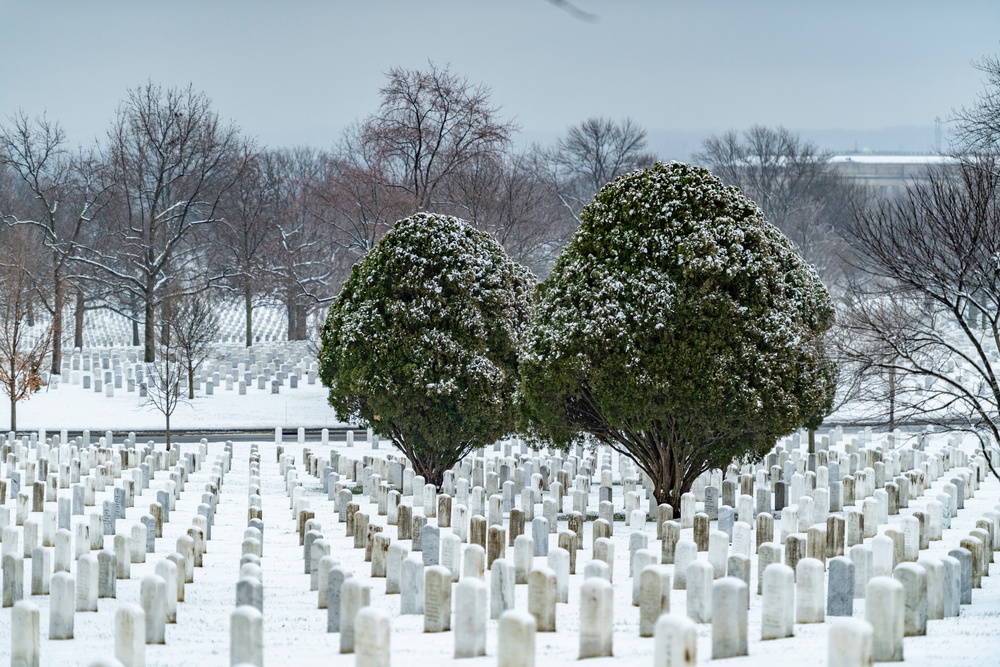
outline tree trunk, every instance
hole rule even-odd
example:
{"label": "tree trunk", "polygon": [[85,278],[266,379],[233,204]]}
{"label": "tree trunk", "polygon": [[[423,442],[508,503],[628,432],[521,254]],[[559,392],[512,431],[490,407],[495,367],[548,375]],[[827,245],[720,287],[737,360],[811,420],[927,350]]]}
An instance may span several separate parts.
{"label": "tree trunk", "polygon": [[144,313],[145,317],[144,322],[145,326],[144,337],[144,361],[148,363],[154,363],[156,358],[155,349],[155,311],[152,294],[147,293],[145,303]]}
{"label": "tree trunk", "polygon": [[166,450],[169,451],[171,450],[171,440],[170,417],[170,410],[166,410],[164,413],[165,415],[165,419],[166,429],[165,433],[166,445]]}
{"label": "tree trunk", "polygon": [[808,454],[816,454],[816,443],[815,441],[816,429],[810,428],[808,431]]}
{"label": "tree trunk", "polygon": [[136,347],[140,346],[139,325],[138,320],[133,318],[131,323],[132,333],[132,346]]}
{"label": "tree trunk", "polygon": [[190,361],[187,365],[188,381],[188,398],[191,400],[195,399],[194,390],[193,378],[194,374],[194,369]]}
{"label": "tree trunk", "polygon": [[296,319],[298,312],[295,306],[294,298],[289,295],[286,299],[287,329],[288,327],[287,338],[290,341],[295,340],[295,333],[297,329],[297,324]]}
{"label": "tree trunk", "polygon": [[85,313],[85,301],[83,291],[77,287],[75,298],[74,317],[74,348],[79,349],[83,349],[83,333]]}
{"label": "tree trunk", "polygon": [[889,405],[888,428],[890,432],[894,430],[895,426],[896,379],[896,373],[895,368],[889,368],[889,375],[888,386],[889,394]]}
{"label": "tree trunk", "polygon": [[450,469],[451,466],[434,465],[432,462],[416,461],[411,460],[415,472],[424,478],[426,484],[434,484],[436,488],[440,491],[443,485],[443,475],[446,470]]}
{"label": "tree trunk", "polygon": [[11,396],[10,403],[10,432],[16,432],[16,406],[17,402],[15,398]]}
{"label": "tree trunk", "polygon": [[51,328],[52,340],[52,357],[51,374],[56,375],[61,375],[61,369],[63,326],[63,314],[64,288],[62,283],[62,279],[57,270],[54,277],[53,296],[53,315]]}
{"label": "tree trunk", "polygon": [[690,490],[693,482],[685,482],[685,470],[679,468],[675,463],[675,458],[671,450],[658,447],[659,452],[658,463],[653,469],[648,469],[638,462],[639,468],[649,476],[653,486],[653,494],[656,504],[670,504],[674,509],[675,515],[679,515],[681,496]]}
{"label": "tree trunk", "polygon": [[300,303],[296,303],[296,336],[294,340],[302,341],[307,339],[307,309],[305,304]]}
{"label": "tree trunk", "polygon": [[244,293],[244,301],[246,321],[245,340],[246,347],[251,347],[253,344],[252,321],[252,294],[249,288],[247,288]]}

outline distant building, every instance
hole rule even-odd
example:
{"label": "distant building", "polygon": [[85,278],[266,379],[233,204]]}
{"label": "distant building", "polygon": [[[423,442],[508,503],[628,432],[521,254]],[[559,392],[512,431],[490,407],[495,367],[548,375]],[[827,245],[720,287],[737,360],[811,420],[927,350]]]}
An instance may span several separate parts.
{"label": "distant building", "polygon": [[835,170],[849,180],[874,188],[880,196],[890,198],[899,196],[910,183],[926,181],[929,169],[952,163],[951,157],[934,154],[920,155],[902,154],[846,154],[832,156],[831,163]]}

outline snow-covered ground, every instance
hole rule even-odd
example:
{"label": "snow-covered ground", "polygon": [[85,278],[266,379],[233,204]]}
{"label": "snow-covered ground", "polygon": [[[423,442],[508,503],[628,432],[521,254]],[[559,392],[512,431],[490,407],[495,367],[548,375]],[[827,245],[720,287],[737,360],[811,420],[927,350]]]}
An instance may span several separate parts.
{"label": "snow-covered ground", "polygon": [[[392,665],[430,667],[453,662],[454,634],[423,634],[422,616],[400,616],[400,595],[385,595],[385,579],[370,579],[370,566],[353,546],[318,480],[302,471],[302,445],[295,442],[294,428],[333,428],[341,426],[319,382],[308,384],[305,373],[294,390],[286,382],[277,395],[250,382],[244,396],[220,383],[208,397],[202,387],[193,403],[180,405],[172,420],[175,429],[285,429],[285,450],[294,453],[304,491],[335,557],[372,586],[372,604],[391,614]],[[318,610],[308,575],[303,572],[302,553],[283,478],[278,469],[274,437],[261,438],[261,490],[265,528],[263,550],[265,663],[270,666],[353,664],[353,657],[339,655],[339,635],[326,633],[326,610]],[[186,666],[229,666],[229,618],[234,606],[243,535],[247,522],[250,443],[237,442],[231,471],[223,484],[208,552],[178,609],[177,624],[167,626],[166,645],[145,647],[147,666]],[[118,582],[117,599],[100,599],[98,612],[77,612],[75,640],[48,640],[48,596],[29,596],[41,611],[41,665],[54,666],[88,665],[97,656],[114,654],[113,619],[119,604],[138,601],[140,582],[170,552],[191,524],[216,457],[222,454],[225,443],[210,438],[206,463],[190,480],[147,562],[132,564],[130,578]],[[124,386],[110,396],[75,383],[70,372],[57,384],[18,404],[19,432],[44,428],[49,434],[90,429],[95,439],[107,429],[114,430],[118,447],[124,432],[163,429],[163,416]],[[928,636],[905,639],[906,665],[1000,665],[1000,565],[995,564],[959,617],[928,622]],[[757,563],[753,556],[748,656],[725,661],[735,667],[825,666],[829,623],[796,625],[794,638],[760,642],[761,600],[756,593]],[[614,524],[614,658],[593,659],[593,665],[653,665],[653,638],[638,638],[639,609],[631,605],[632,582],[628,575],[629,529],[620,519]],[[569,603],[557,605],[557,632],[536,635],[537,664],[549,667],[576,664],[579,644],[579,591],[586,562],[592,558],[592,521],[587,521],[576,574],[571,577]],[[940,555],[957,546],[983,513],[1000,505],[1000,483],[990,477],[926,553]],[[110,318],[98,319],[87,352],[90,357],[118,356],[126,379],[129,367],[128,329]],[[327,447],[311,436],[306,445],[321,457],[336,451],[353,459],[392,453],[386,442],[379,451],[370,450],[361,433],[355,447],[347,448],[339,432]],[[266,331],[256,349],[264,366],[282,352],[281,336],[278,318],[270,315],[260,319]],[[117,525],[121,531],[138,522],[168,478],[162,470]],[[0,667],[9,663],[11,644],[11,608],[0,609]],[[455,664],[495,665],[497,649],[497,621],[487,621],[487,656]],[[212,362],[225,373],[235,357],[244,354],[233,333]],[[946,475],[879,531],[927,505],[951,475]],[[698,625],[698,663],[708,663],[711,652],[711,625]],[[686,592],[671,591],[671,613],[686,614]],[[615,454],[614,507],[621,514],[624,503]],[[386,524],[365,496],[353,496],[376,523]],[[527,586],[518,585],[515,596],[517,609],[527,609]],[[652,549],[659,550],[654,523],[644,525]],[[109,487],[86,512],[96,511],[111,492]],[[25,588],[30,593],[31,559],[25,561]],[[0,431],[6,430],[7,406],[0,404]],[[855,617],[864,617],[864,600],[855,600]],[[589,507],[597,508],[598,484],[594,484]],[[300,354],[300,371],[315,361]],[[387,525],[384,532],[396,541],[396,527]],[[936,435],[930,446],[931,451],[945,439]],[[963,446],[971,454],[975,449],[970,439]],[[198,445],[183,444],[183,451],[195,451]],[[2,461],[2,477],[10,472]],[[229,326],[237,330],[235,314]],[[564,516],[558,529],[567,528]],[[681,537],[692,538],[690,528]]]}
{"label": "snow-covered ground", "polygon": [[[338,655],[339,636],[326,633],[326,611],[317,609],[315,592],[310,591],[310,577],[303,572],[302,553],[283,478],[279,473],[273,437],[260,441],[264,537],[263,552],[265,665],[353,665],[353,657]],[[234,605],[243,534],[247,518],[250,444],[237,443],[231,471],[223,484],[208,552],[178,608],[177,624],[167,626],[166,645],[145,647],[147,666],[186,666],[229,666],[229,618]],[[205,465],[188,483],[146,563],[131,565],[131,578],[118,582],[117,599],[100,599],[99,612],[77,612],[75,640],[48,641],[48,596],[30,596],[41,610],[41,664],[55,666],[88,665],[96,656],[113,654],[113,616],[119,604],[139,601],[139,582],[169,552],[191,524],[214,461],[223,451],[224,443],[212,441]],[[392,619],[392,664],[422,667],[453,663],[454,633],[423,634],[421,616],[399,616],[399,595],[385,595],[385,579],[370,579],[370,564],[364,562],[363,550],[355,550],[318,480],[302,470],[302,446],[286,433],[285,452],[294,453],[302,486],[325,536],[332,544],[332,555],[372,586],[372,604],[389,612]],[[997,665],[1000,652],[1000,565],[993,565],[981,588],[973,591],[973,605],[963,606],[960,617],[929,622],[927,636],[905,639],[906,665]],[[735,667],[773,667],[777,665],[826,665],[828,623],[795,626],[794,638],[760,642],[761,599],[756,594],[756,557],[752,565],[749,656],[726,661]],[[594,659],[590,665],[653,665],[653,639],[638,637],[639,608],[631,606],[631,580],[628,576],[629,531],[621,520],[614,524],[614,658]],[[579,592],[584,564],[592,558],[592,522],[587,522],[576,575],[571,576],[569,604],[558,604],[556,633],[537,634],[536,645],[539,666],[575,665],[579,646]],[[1000,502],[1000,483],[990,477],[966,504],[940,542],[931,542],[930,555],[946,553],[974,526],[977,518]],[[386,455],[386,445],[374,452],[362,441],[352,448],[337,440],[324,449],[317,440],[305,443],[318,455],[327,456],[332,449],[352,459]],[[117,525],[121,531],[145,514],[157,488],[163,488],[166,477],[162,471]],[[0,665],[9,664],[11,609],[0,609]],[[497,621],[488,621],[487,656],[454,664],[495,665],[497,646]],[[708,663],[711,652],[711,626],[702,624],[698,628],[698,663]],[[889,523],[895,525],[938,493],[948,474]],[[671,591],[671,612],[685,614],[685,591]],[[214,412],[203,420],[204,427],[232,425],[226,415]],[[364,496],[353,497],[376,523],[386,523]],[[120,430],[120,416],[109,411],[98,426]],[[527,587],[519,584],[516,593],[516,608],[527,609]],[[644,525],[651,547],[659,551],[653,522]],[[622,486],[616,485],[614,503],[619,513],[623,507]],[[864,600],[855,601],[855,617],[864,617]],[[589,506],[597,507],[597,487],[595,483]],[[267,399],[260,399],[258,408],[269,414]],[[386,526],[385,533],[396,540],[396,527]],[[30,560],[25,563],[25,583],[30,582]],[[98,493],[97,506],[110,495]],[[198,445],[183,445],[184,452],[194,450]],[[691,538],[690,528],[681,536]],[[617,477],[617,455],[613,465]]]}
{"label": "snow-covered ground", "polygon": [[[194,400],[178,405],[171,419],[172,429],[218,429],[329,428],[335,428],[343,425],[327,402],[327,391],[318,380],[312,386],[302,381],[295,390],[283,386],[278,395],[272,394],[270,388],[258,389],[256,384],[247,387],[245,395],[240,395],[237,389],[216,388],[211,397],[199,390]],[[164,429],[164,415],[134,392],[117,390],[113,397],[62,382],[57,388],[44,388],[16,406],[18,431],[44,428],[50,432],[66,429],[73,431],[87,429],[103,433],[107,428],[119,432]],[[0,400],[0,432],[9,426],[9,404]]]}

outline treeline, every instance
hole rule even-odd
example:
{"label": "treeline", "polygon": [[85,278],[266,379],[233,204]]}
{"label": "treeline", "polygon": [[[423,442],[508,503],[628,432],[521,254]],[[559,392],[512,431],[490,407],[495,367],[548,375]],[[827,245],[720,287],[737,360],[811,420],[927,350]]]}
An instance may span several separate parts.
{"label": "treeline", "polygon": [[[51,339],[80,346],[86,310],[108,307],[132,319],[134,344],[144,346],[146,361],[155,359],[157,326],[179,298],[221,291],[246,304],[246,342],[251,345],[253,308],[263,302],[284,304],[290,339],[308,339],[307,317],[335,296],[355,263],[366,254],[395,222],[420,210],[451,214],[494,236],[512,258],[543,278],[579,223],[580,210],[604,184],[619,175],[655,162],[645,130],[630,119],[591,118],[572,126],[553,146],[514,147],[518,127],[491,101],[489,89],[433,64],[424,70],[394,69],[387,73],[378,109],[347,129],[334,147],[265,148],[219,117],[206,96],[192,89],[165,89],[151,83],[127,92],[100,143],[73,150],[57,120],[18,114],[0,126],[0,247],[0,299],[18,303],[28,322],[41,311],[52,319]],[[829,168],[827,155],[783,129],[757,128],[710,138],[695,159],[754,198],[824,276],[836,276],[836,229],[844,217],[849,193]],[[59,373],[62,345],[52,345],[52,371]]]}

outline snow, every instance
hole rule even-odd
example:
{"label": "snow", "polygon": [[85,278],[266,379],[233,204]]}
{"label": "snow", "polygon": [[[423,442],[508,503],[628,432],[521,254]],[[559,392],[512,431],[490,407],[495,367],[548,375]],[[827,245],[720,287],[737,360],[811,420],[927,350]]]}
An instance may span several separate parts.
{"label": "snow", "polygon": [[[278,395],[272,395],[269,387],[259,391],[255,382],[242,397],[236,389],[225,391],[225,385],[215,388],[212,397],[198,391],[193,401],[181,403],[171,417],[171,429],[272,429],[276,427],[289,428],[337,428],[345,425],[327,403],[327,390],[318,382],[310,386],[303,378],[296,389],[289,389],[287,381]],[[62,383],[56,388],[45,388],[17,405],[17,423],[19,430],[34,430],[44,428],[51,432],[58,429],[103,431],[109,428],[117,431],[164,430],[164,415],[139,397],[138,391],[129,393],[120,388],[112,398],[80,386]],[[9,426],[9,404],[0,400],[0,431]]]}
{"label": "snow", "polygon": [[[339,635],[325,633],[326,611],[316,609],[316,593],[309,591],[309,576],[303,573],[302,553],[276,457],[276,445],[271,438],[261,440],[261,489],[265,527],[263,548],[265,665],[353,664],[353,657],[337,658]],[[186,601],[178,605],[178,623],[167,627],[167,645],[145,647],[148,667],[182,666],[223,667],[229,664],[229,615],[233,610],[242,536],[246,521],[250,445],[237,442],[232,469],[225,477],[204,567],[196,570],[194,582],[186,587]],[[146,563],[131,565],[131,579],[118,581],[118,600],[101,599],[98,613],[76,613],[76,638],[71,641],[47,641],[49,597],[35,595],[30,599],[41,608],[42,666],[88,665],[96,656],[113,654],[113,614],[120,604],[139,601],[139,582],[171,550],[194,516],[214,460],[223,452],[223,442],[210,441],[206,464],[192,476]],[[399,595],[384,596],[384,580],[368,578],[369,565],[363,562],[363,550],[354,550],[316,478],[307,476],[299,467],[305,495],[333,546],[332,555],[372,585],[372,603],[392,615],[392,664],[410,667],[440,667],[441,663],[480,666],[496,664],[497,621],[488,621],[487,657],[453,663],[453,633],[423,634],[421,616],[399,616]],[[997,623],[1000,618],[1000,566],[994,565],[981,590],[973,590],[973,605],[963,607],[960,618],[928,622],[928,636],[905,639],[906,665],[936,666],[995,664],[1000,645]],[[795,626],[795,638],[760,642],[760,597],[752,594],[749,618],[750,656],[726,661],[731,667],[825,666],[829,623]],[[632,607],[628,563],[629,529],[616,520],[613,540],[615,545],[614,658],[593,659],[593,666],[652,665],[653,638],[638,638],[638,608]],[[570,603],[557,605],[557,633],[536,635],[537,664],[549,667],[576,665],[579,639],[579,592],[584,564],[591,558],[591,522],[586,523],[584,549],[578,556],[578,574],[571,577]],[[1000,501],[1000,483],[990,477],[967,503],[941,541],[931,543],[930,555],[953,549],[981,515]],[[161,487],[166,475],[161,471],[119,525],[121,529],[144,515],[154,489]],[[0,664],[6,664],[10,643],[10,608],[0,610]],[[349,450],[341,439],[331,443],[332,448],[349,457],[385,456],[386,449],[370,450],[361,442]],[[711,625],[698,625],[698,652],[702,665],[710,657]],[[237,425],[222,411],[205,411],[202,426],[220,428]],[[948,474],[890,523],[894,524],[938,493]],[[365,496],[353,497],[376,523],[385,522]],[[684,614],[685,592],[671,591],[671,612]],[[101,426],[121,430],[122,416],[108,409]],[[526,609],[526,587],[519,585],[516,592],[516,608]],[[301,461],[302,445],[286,441],[284,447]],[[255,404],[268,415],[278,412],[267,407],[269,399],[261,397]],[[616,510],[622,510],[622,486],[614,486]],[[655,531],[652,522],[643,527],[655,549]],[[306,444],[321,456],[328,453],[314,440]],[[863,617],[863,600],[855,601],[855,617]],[[753,562],[751,591],[755,593],[757,570]],[[389,526],[386,533],[395,540],[396,528]],[[198,445],[182,445],[182,451],[194,451]],[[589,503],[596,508],[596,484]],[[25,582],[30,582],[30,565],[26,562]],[[97,496],[98,506],[110,492]],[[691,538],[689,528],[681,536]]]}

